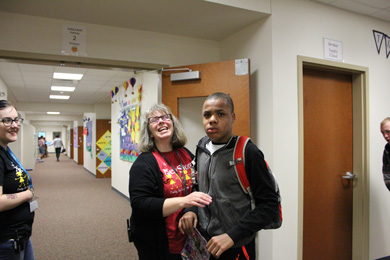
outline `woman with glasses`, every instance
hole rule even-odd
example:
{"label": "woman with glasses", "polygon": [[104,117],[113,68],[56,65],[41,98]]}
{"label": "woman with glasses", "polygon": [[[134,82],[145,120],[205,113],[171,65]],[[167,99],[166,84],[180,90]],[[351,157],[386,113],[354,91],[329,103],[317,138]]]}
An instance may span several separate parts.
{"label": "woman with glasses", "polygon": [[130,170],[129,192],[132,211],[130,235],[137,249],[140,260],[168,260],[173,259],[182,260],[180,253],[188,236],[180,232],[178,228],[178,222],[183,214],[184,209],[195,206],[202,207],[211,203],[211,197],[205,193],[197,192],[192,193],[191,162],[195,156],[184,146],[187,140],[180,123],[171,113],[169,108],[162,104],[154,106],[142,116],[141,137],[139,145],[140,156],[135,161]]}
{"label": "woman with glasses", "polygon": [[29,175],[9,148],[7,144],[17,141],[17,135],[23,121],[19,116],[17,111],[11,103],[5,100],[0,100],[0,196],[0,260],[7,260],[22,259],[27,260],[34,259],[33,249],[30,239],[34,217],[34,211],[37,207],[36,199],[34,200],[33,186]]}

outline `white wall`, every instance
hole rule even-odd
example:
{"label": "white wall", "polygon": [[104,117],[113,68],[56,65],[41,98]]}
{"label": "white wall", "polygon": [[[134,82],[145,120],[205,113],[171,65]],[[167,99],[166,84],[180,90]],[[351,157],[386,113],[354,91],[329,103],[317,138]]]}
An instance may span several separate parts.
{"label": "white wall", "polygon": [[[83,118],[89,118],[92,123],[92,138],[91,151],[88,151],[86,147],[87,147],[86,136],[83,136],[84,144],[83,151],[84,149],[83,164],[84,168],[88,170],[92,174],[96,175],[96,166],[97,168],[96,161],[96,119],[111,119],[111,104],[95,104],[94,109],[95,113],[84,113]],[[83,121],[83,126],[85,129],[87,121]]]}
{"label": "white wall", "polygon": [[[111,117],[111,104],[95,104],[94,109],[94,111],[96,115],[96,119],[110,119]],[[131,75],[131,73],[128,74]]]}
{"label": "white wall", "polygon": [[[118,116],[120,115],[121,107],[119,101],[113,103],[111,108],[112,118],[111,128],[112,164],[111,168],[112,172],[112,187],[129,198],[128,186],[129,180],[129,171],[132,164],[131,162],[120,159],[120,135],[119,137],[120,127],[118,123]],[[134,76],[137,81],[136,85],[142,82],[142,91],[141,114],[148,110],[152,106],[157,103],[161,102],[161,85],[161,75],[156,72],[147,72],[135,75]],[[131,99],[131,94],[126,98],[123,94],[123,89],[121,87],[117,96],[122,97],[123,102]]]}
{"label": "white wall", "polygon": [[38,150],[38,144],[37,135],[35,131],[35,127],[29,124],[24,124],[23,127],[23,132],[21,137],[22,150],[21,157],[18,158],[25,169],[33,169],[35,168],[36,158],[37,158],[39,153]]}
{"label": "white wall", "polygon": [[[92,174],[96,175],[96,114],[94,113],[84,113],[84,118],[88,118],[92,123],[92,130],[91,128],[92,134],[92,138],[91,149],[89,152],[87,149],[87,140],[86,135],[83,135],[84,145],[83,149],[84,153],[83,160],[83,164],[84,168],[88,170]],[[83,129],[87,128],[86,127],[87,121],[84,120],[83,125]]]}
{"label": "white wall", "polygon": [[3,100],[7,100],[7,95],[8,97],[7,93],[8,89],[7,91],[7,87],[2,79],[0,77],[0,93],[3,92],[4,92],[4,95],[2,96],[0,96],[0,99]]}
{"label": "white wall", "polygon": [[223,41],[221,45],[221,59],[225,60],[240,57],[247,57],[251,59],[251,112],[252,134],[272,166],[279,183],[283,199],[284,224],[280,230],[272,231],[272,252],[268,251],[262,243],[270,243],[261,238],[269,234],[260,236],[260,253],[265,255],[262,259],[297,259],[298,219],[298,102],[297,89],[297,55],[323,59],[323,37],[343,42],[344,62],[369,68],[370,138],[370,194],[366,194],[370,199],[370,259],[382,257],[390,254],[388,242],[390,238],[386,222],[390,214],[389,193],[384,185],[381,170],[381,157],[385,142],[379,132],[379,122],[389,114],[390,108],[388,85],[388,74],[390,70],[390,61],[386,59],[384,46],[379,56],[376,50],[372,30],[377,30],[390,35],[390,24],[385,22],[304,0],[281,0],[272,2],[272,16],[248,27]]}
{"label": "white wall", "polygon": [[161,64],[178,65],[194,64],[215,61],[219,61],[219,43],[215,41],[205,40],[179,36],[113,27],[90,24],[83,24],[63,20],[51,19],[0,12],[0,30],[2,34],[0,38],[0,49],[4,50],[30,52],[37,53],[61,55],[62,45],[62,28],[64,24],[71,24],[75,25],[86,26],[87,30],[87,46],[86,50],[88,57],[105,59],[144,62]]}

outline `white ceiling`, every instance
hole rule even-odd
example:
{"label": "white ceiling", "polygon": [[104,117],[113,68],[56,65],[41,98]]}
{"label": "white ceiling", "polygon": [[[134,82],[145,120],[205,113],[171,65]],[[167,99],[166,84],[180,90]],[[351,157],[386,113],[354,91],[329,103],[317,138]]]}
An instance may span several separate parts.
{"label": "white ceiling", "polygon": [[[77,68],[17,63],[0,62],[0,76],[8,87],[8,99],[13,102],[66,103],[88,104],[107,103],[111,102],[110,91],[116,86],[122,85],[124,81],[128,81],[133,73],[130,71],[108,70]],[[59,72],[80,73],[84,74],[83,78],[79,81],[61,80],[53,79],[53,72]],[[67,92],[51,91],[51,85],[58,86],[71,86],[75,87],[75,92]],[[55,100],[49,99],[49,95],[70,95],[70,100]]]}
{"label": "white ceiling", "polygon": [[329,5],[338,8],[365,15],[378,19],[390,22],[390,0],[312,0],[312,1],[321,3]]}
{"label": "white ceiling", "polygon": [[[199,0],[132,0],[125,1],[121,0],[100,1],[78,0],[33,0],[0,0],[0,11],[50,18],[57,19],[150,31],[214,40],[220,40],[267,16],[267,14],[222,5]],[[60,103],[88,104],[105,103],[111,102],[110,93],[114,86],[120,85],[131,77],[131,71],[76,68],[19,63],[11,63],[0,60],[0,77],[9,88],[8,93],[8,99],[13,102]],[[390,21],[390,0],[311,0],[383,20]],[[85,74],[81,82],[66,82],[67,85],[76,86],[76,91],[70,94],[70,100],[49,100],[49,94],[59,94],[50,90],[50,86],[55,83],[52,78],[53,72],[72,72]]]}

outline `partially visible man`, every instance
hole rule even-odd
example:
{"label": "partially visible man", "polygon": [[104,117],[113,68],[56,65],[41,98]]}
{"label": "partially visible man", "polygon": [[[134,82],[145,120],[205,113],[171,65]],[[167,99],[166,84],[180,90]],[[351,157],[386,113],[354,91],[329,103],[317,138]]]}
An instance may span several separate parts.
{"label": "partially visible man", "polygon": [[383,164],[382,169],[384,181],[386,186],[389,190],[390,192],[390,117],[387,117],[381,122],[380,129],[383,136],[387,143],[385,146],[382,161],[383,159]]}

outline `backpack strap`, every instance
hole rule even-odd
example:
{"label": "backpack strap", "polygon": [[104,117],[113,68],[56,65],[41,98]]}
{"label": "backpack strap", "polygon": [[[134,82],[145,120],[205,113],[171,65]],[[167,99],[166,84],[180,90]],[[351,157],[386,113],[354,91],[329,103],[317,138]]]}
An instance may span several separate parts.
{"label": "backpack strap", "polygon": [[249,181],[248,180],[245,168],[245,149],[247,144],[250,139],[249,137],[243,136],[237,136],[237,138],[234,149],[233,156],[233,161],[229,162],[230,166],[234,166],[235,171],[240,185],[244,192],[250,196],[252,210],[255,206],[254,200]]}

